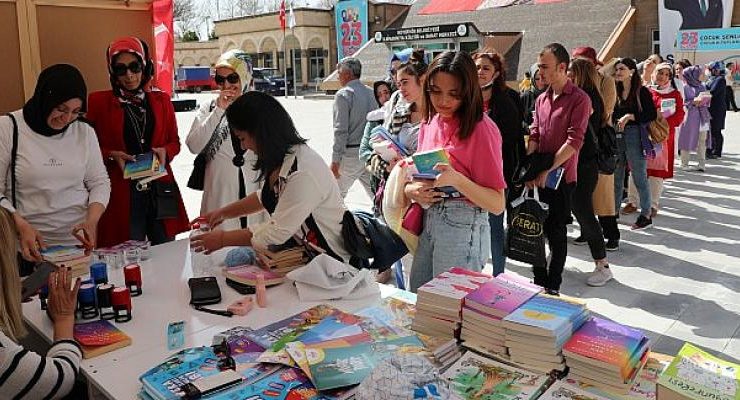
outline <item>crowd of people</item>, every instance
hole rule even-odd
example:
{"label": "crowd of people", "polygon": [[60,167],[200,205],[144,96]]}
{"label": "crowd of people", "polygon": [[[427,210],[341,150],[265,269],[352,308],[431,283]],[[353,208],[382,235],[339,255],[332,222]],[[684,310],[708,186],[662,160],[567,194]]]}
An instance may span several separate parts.
{"label": "crowd of people", "polygon": [[[581,235],[572,242],[588,245],[596,267],[586,283],[601,287],[612,278],[606,252],[619,249],[618,215],[640,212],[631,229],[647,229],[658,214],[664,180],[672,178],[676,143],[682,168],[688,169],[694,152],[698,166],[690,170],[704,172],[707,158],[721,157],[725,112],[730,104],[723,63],[693,66],[685,59],[670,65],[654,54],[642,63],[624,57],[602,65],[592,48],[580,47],[570,52],[555,42],[543,48],[518,91],[507,86],[506,63],[496,49],[482,48],[473,53],[447,51],[431,59],[421,50],[408,49],[392,55],[388,78],[369,87],[361,83],[362,66],[358,58],[343,58],[337,66],[340,88],[333,103],[334,144],[329,165],[302,137],[285,108],[271,96],[252,90],[252,66],[248,55],[236,49],[223,54],[214,67],[219,96],[200,107],[185,142],[197,156],[188,186],[204,192],[199,219],[214,229],[191,238],[192,248],[209,253],[228,246],[251,246],[261,250],[293,240],[313,254],[323,253],[348,264],[358,255],[347,239],[348,212],[343,199],[357,180],[374,201],[374,218],[392,227],[412,251],[413,261],[405,263],[412,292],[441,272],[455,266],[481,271],[490,257],[495,275],[503,273],[506,263],[506,228],[512,221],[512,200],[535,187],[549,211],[543,225],[551,256],[533,265],[533,281],[554,295],[559,294],[567,252],[567,225],[576,217]],[[41,71],[34,94],[22,108],[0,119],[0,211],[2,299],[0,303],[0,385],[18,396],[57,398],[72,390],[82,353],[70,334],[79,279],[73,283],[64,269],[53,273],[50,279],[49,314],[54,320],[54,343],[46,358],[25,351],[15,343],[24,332],[20,319],[19,276],[30,273],[48,246],[82,244],[89,250],[132,240],[148,240],[156,246],[191,228],[170,163],[181,149],[174,109],[168,96],[150,85],[154,69],[146,43],[132,36],[113,41],[105,53],[111,89],[88,94],[84,79],[74,66],[59,63]],[[152,152],[167,174],[145,186],[124,177],[124,166],[138,155]],[[436,177],[416,176],[408,154],[444,149],[450,163],[435,164]],[[396,158],[383,157],[376,149],[379,127],[404,150]],[[393,265],[379,265],[379,281],[404,268],[400,260]],[[545,186],[549,173],[562,168],[562,181],[554,188]]]}

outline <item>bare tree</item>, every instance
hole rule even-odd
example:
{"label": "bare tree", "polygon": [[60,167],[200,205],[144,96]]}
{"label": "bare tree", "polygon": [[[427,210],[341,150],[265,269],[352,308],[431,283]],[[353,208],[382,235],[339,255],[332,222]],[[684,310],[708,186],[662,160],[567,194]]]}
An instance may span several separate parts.
{"label": "bare tree", "polygon": [[201,22],[196,10],[196,5],[194,0],[175,0],[173,10],[173,19],[175,23],[175,28],[177,36],[181,39],[186,37],[192,39],[194,33],[197,37],[198,28]]}
{"label": "bare tree", "polygon": [[[282,0],[267,0],[262,3],[264,3],[262,12],[274,12],[279,10]],[[286,11],[288,7],[288,2],[286,0]]]}
{"label": "bare tree", "polygon": [[258,0],[237,0],[235,7],[236,8],[235,13],[240,16],[255,15],[261,13],[261,7]]}
{"label": "bare tree", "polygon": [[320,6],[324,8],[330,9],[334,7],[336,5],[337,1],[338,0],[321,0],[319,3]]}

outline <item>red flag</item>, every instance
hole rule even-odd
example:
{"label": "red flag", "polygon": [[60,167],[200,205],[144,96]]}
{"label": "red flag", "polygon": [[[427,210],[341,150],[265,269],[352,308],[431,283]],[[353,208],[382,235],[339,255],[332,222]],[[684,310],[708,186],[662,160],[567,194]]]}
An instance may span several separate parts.
{"label": "red flag", "polygon": [[281,28],[284,32],[286,28],[286,13],[285,0],[282,0],[281,2],[279,16],[280,24]]}
{"label": "red flag", "polygon": [[172,96],[174,71],[174,42],[173,19],[173,0],[155,0],[153,4],[153,10],[152,21],[154,33],[155,46],[154,63],[155,64],[154,75],[156,86],[164,92]]}

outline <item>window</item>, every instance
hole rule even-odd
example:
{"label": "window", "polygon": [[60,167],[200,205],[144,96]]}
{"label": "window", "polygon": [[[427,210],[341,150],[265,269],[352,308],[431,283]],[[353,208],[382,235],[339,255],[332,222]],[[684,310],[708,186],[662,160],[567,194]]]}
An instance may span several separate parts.
{"label": "window", "polygon": [[470,54],[471,54],[480,47],[478,42],[476,41],[472,41],[468,42],[461,42],[460,45],[460,50],[464,51]]}
{"label": "window", "polygon": [[273,56],[272,52],[268,52],[270,53],[263,53],[262,56],[262,67],[268,68],[272,68],[273,66]]}
{"label": "window", "polygon": [[308,49],[309,61],[309,79],[313,81],[316,78],[324,78],[325,76],[323,49],[317,48],[312,49]]}
{"label": "window", "polygon": [[651,53],[649,54],[661,54],[660,51],[660,30],[656,29],[652,29],[651,32],[652,39],[651,44]]}
{"label": "window", "polygon": [[295,77],[296,81],[301,82],[302,80],[301,54],[301,49],[291,49],[290,52],[293,56],[294,62],[290,65],[288,65],[289,73],[289,80],[293,80],[293,72],[289,70],[295,69]]}

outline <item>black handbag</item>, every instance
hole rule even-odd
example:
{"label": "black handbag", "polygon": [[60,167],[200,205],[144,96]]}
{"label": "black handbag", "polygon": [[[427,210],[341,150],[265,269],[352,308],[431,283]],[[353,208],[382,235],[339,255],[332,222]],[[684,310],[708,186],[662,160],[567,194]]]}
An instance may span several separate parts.
{"label": "black handbag", "polygon": [[173,182],[154,182],[154,197],[156,213],[156,219],[170,219],[178,217],[179,207],[179,191],[176,182],[172,181]]}
{"label": "black handbag", "polygon": [[589,122],[588,129],[596,140],[597,150],[597,166],[601,174],[612,175],[616,169],[618,149],[616,139],[616,131],[612,126],[606,125],[597,130]]}
{"label": "black handbag", "polygon": [[193,169],[187,183],[187,187],[194,190],[203,191],[204,189],[204,184],[206,168],[207,161],[204,153],[199,153],[196,157],[193,164]]}

